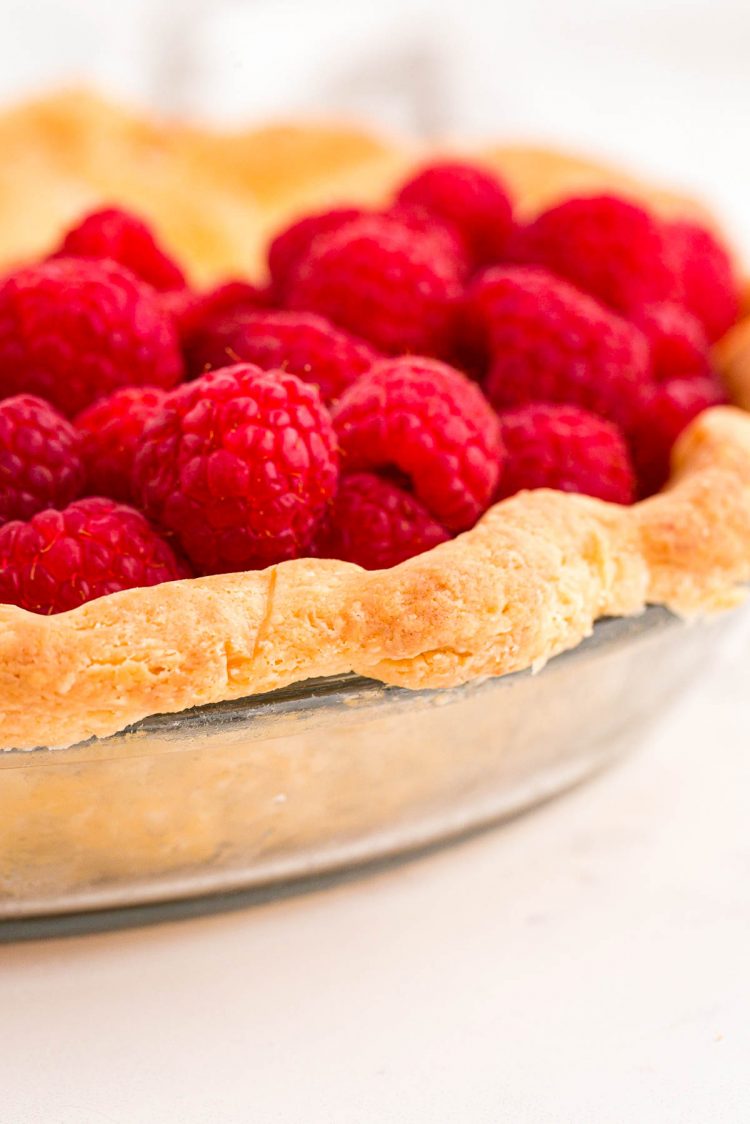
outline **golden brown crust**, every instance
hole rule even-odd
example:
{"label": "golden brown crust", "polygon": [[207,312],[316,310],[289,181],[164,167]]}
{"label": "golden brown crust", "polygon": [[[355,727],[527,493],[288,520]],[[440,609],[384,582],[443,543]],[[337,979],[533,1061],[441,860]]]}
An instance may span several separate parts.
{"label": "golden brown crust", "polygon": [[[441,687],[537,665],[582,640],[601,616],[636,613],[652,601],[689,615],[734,604],[750,574],[750,419],[735,409],[718,409],[696,420],[675,450],[675,475],[667,492],[629,509],[547,490],[521,494],[492,508],[472,531],[392,570],[369,573],[342,562],[304,559],[259,572],[199,579],[115,594],[50,619],[0,605],[0,747],[65,746],[93,735],[106,736],[145,716],[265,691],[303,679],[352,671],[410,687]],[[420,155],[343,128],[282,127],[224,136],[143,121],[83,94],[38,103],[0,119],[0,263],[46,250],[80,211],[107,198],[141,208],[200,281],[249,266],[272,225],[303,207],[348,198],[371,202],[382,197]],[[622,173],[563,154],[519,147],[488,150],[483,157],[507,175],[526,213],[571,190],[615,187],[643,196],[672,213],[695,213],[696,206],[678,196],[644,187]],[[742,325],[718,353],[738,388],[749,370],[750,338]],[[738,400],[750,406],[750,378]]]}
{"label": "golden brown crust", "polygon": [[135,208],[152,222],[164,244],[185,264],[192,281],[204,285],[227,275],[260,271],[268,232],[296,211],[337,198],[371,201],[381,198],[415,156],[358,129],[332,125],[308,126],[282,125],[222,134],[126,112],[94,95],[81,91],[44,98],[0,115],[0,146],[4,154],[0,169],[0,267],[46,252],[59,240],[61,231],[87,210],[108,201]]}
{"label": "golden brown crust", "polygon": [[738,322],[714,348],[713,355],[715,364],[725,382],[732,400],[743,409],[750,410],[750,315]]}
{"label": "golden brown crust", "polygon": [[197,579],[111,595],[59,616],[40,617],[10,606],[0,606],[0,737],[2,746],[63,745],[94,735],[107,735],[144,716],[265,691],[309,677],[354,672],[414,688],[451,686],[481,676],[503,674],[537,664],[578,643],[601,616],[637,613],[648,603],[663,603],[679,613],[694,614],[728,607],[740,598],[740,584],[750,579],[750,417],[728,407],[701,415],[677,445],[674,480],[666,492],[629,509],[553,491],[525,492],[492,508],[471,532],[392,569],[369,573],[342,562],[306,559],[284,563],[265,571]]}
{"label": "golden brown crust", "polygon": [[[425,154],[412,143],[394,143],[357,128],[338,125],[279,125],[220,134],[172,121],[159,121],[121,109],[91,94],[81,91],[44,98],[0,115],[0,267],[48,251],[59,238],[61,230],[93,206],[110,201],[135,208],[153,223],[161,239],[187,267],[192,280],[202,284],[230,274],[260,271],[268,233],[299,211],[343,201],[379,203]],[[708,215],[695,201],[641,182],[621,170],[593,160],[550,149],[515,145],[489,148],[478,154],[508,180],[521,211],[527,215],[572,191],[615,189],[646,200],[669,213]]]}

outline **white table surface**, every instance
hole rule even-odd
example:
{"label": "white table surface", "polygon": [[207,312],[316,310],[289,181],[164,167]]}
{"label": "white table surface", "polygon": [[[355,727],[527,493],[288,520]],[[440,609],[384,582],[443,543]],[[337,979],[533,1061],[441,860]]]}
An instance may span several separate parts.
{"label": "white table surface", "polygon": [[384,1121],[537,1124],[720,1124],[750,1121],[750,791],[748,761],[747,639],[735,637],[702,682],[636,753],[593,782],[512,824],[415,862],[346,885],[237,912],[121,932],[0,947],[0,1121],[4,1124],[247,1124],[366,1124]]}

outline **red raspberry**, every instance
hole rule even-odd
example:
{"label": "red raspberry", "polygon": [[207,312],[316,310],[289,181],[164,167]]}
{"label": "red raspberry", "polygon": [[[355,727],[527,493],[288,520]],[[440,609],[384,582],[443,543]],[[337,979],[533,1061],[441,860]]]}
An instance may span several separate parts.
{"label": "red raspberry", "polygon": [[386,216],[371,216],[350,223],[331,234],[318,236],[288,284],[287,304],[291,308],[314,311],[326,316],[338,325],[367,340],[386,353],[410,352],[440,354],[446,351],[454,332],[454,311],[460,291],[460,274],[456,264],[448,255],[441,253],[432,238],[419,237]]}
{"label": "red raspberry", "polygon": [[671,450],[678,436],[695,417],[706,409],[726,402],[726,393],[714,377],[695,377],[687,379],[674,379],[658,384],[641,387],[637,411],[629,428],[628,433],[641,496],[649,495],[659,490],[669,477]]}
{"label": "red raspberry", "polygon": [[164,295],[162,302],[175,319],[179,336],[184,348],[190,348],[197,336],[201,335],[211,324],[230,315],[239,315],[267,308],[270,304],[270,297],[267,291],[249,282],[238,280],[229,280],[213,289],[202,293],[185,290]]}
{"label": "red raspberry", "polygon": [[491,352],[492,364],[486,380],[486,393],[499,410],[532,401],[566,402],[580,406],[617,422],[621,420],[639,385],[650,377],[648,344],[642,332],[567,283],[536,267],[493,267],[480,276],[469,289],[466,300],[467,330]]}
{"label": "red raspberry", "polygon": [[189,576],[189,571],[138,511],[103,498],[96,497],[76,501],[62,511],[46,510],[34,515],[29,522],[13,521],[0,528],[0,602],[17,605],[32,612],[49,614],[67,611],[87,601],[124,589],[149,586]]}
{"label": "red raspberry", "polygon": [[228,317],[212,323],[195,341],[188,354],[188,369],[196,374],[240,362],[250,362],[265,370],[274,369],[286,370],[304,380],[317,385],[325,401],[333,400],[377,360],[378,354],[370,345],[339,329],[323,318],[312,313],[281,311],[270,311],[254,314]]}
{"label": "red raspberry", "polygon": [[547,488],[590,495],[615,503],[628,504],[634,500],[635,478],[625,438],[617,426],[576,406],[534,403],[500,414],[501,438],[505,453],[505,464],[498,498],[510,496],[523,489]]}
{"label": "red raspberry", "polygon": [[408,357],[378,362],[343,394],[334,408],[333,416],[346,470],[394,468],[407,475],[417,497],[448,530],[459,531],[470,527],[488,506],[497,487],[500,471],[500,448],[497,418],[477,386],[458,371],[435,360]]}
{"label": "red raspberry", "polygon": [[203,573],[235,571],[256,568],[303,554],[312,540],[315,526],[336,490],[337,476],[336,440],[330,418],[315,387],[283,371],[265,372],[249,364],[241,364],[204,375],[168,395],[159,413],[148,426],[134,466],[134,487],[147,514],[175,535],[190,559]]}
{"label": "red raspberry", "polygon": [[455,227],[443,221],[439,216],[425,208],[403,203],[397,203],[381,214],[383,218],[391,220],[421,238],[427,237],[432,240],[436,253],[452,260],[458,273],[463,277],[469,273],[469,250],[464,240]]}
{"label": "red raspberry", "polygon": [[568,199],[541,214],[519,234],[515,249],[520,260],[541,265],[624,315],[630,315],[646,304],[674,299],[677,294],[676,274],[662,225],[640,206],[615,196],[602,195]]}
{"label": "red raspberry", "polygon": [[319,557],[336,558],[357,564],[367,569],[381,569],[393,566],[412,556],[422,553],[445,541],[450,537],[443,527],[432,518],[424,506],[411,495],[393,483],[370,473],[356,473],[342,479],[332,506],[316,534],[312,552]]}
{"label": "red raspberry", "polygon": [[142,441],[145,426],[157,412],[165,397],[165,392],[156,388],[126,387],[92,404],[74,420],[81,437],[82,452],[89,494],[106,496],[125,503],[135,503],[131,479],[134,458]]}
{"label": "red raspberry", "polygon": [[298,219],[278,233],[270,243],[268,250],[268,263],[273,289],[277,297],[282,297],[298,264],[307,253],[313,241],[318,235],[331,233],[350,222],[363,216],[366,212],[360,208],[350,207],[343,207],[306,215]]}
{"label": "red raspberry", "polygon": [[175,330],[171,318],[160,308],[152,289],[115,262],[62,258],[22,268],[0,283],[0,397],[28,391],[47,399],[71,417],[90,403],[124,385],[151,385],[170,387],[181,378],[182,364]]}
{"label": "red raspberry", "polygon": [[710,368],[709,345],[701,323],[687,310],[675,303],[663,303],[644,306],[633,319],[649,340],[653,373],[658,382],[675,377],[685,377],[708,374]]}
{"label": "red raspberry", "polygon": [[28,519],[37,512],[52,507],[63,507],[80,494],[84,479],[79,436],[74,427],[48,403],[31,395],[19,395],[0,401],[0,523],[18,519]]}
{"label": "red raspberry", "polygon": [[702,323],[710,342],[715,342],[738,320],[740,312],[739,284],[732,261],[727,251],[710,231],[695,223],[681,221],[665,224],[667,242],[679,277],[679,299]]}
{"label": "red raspberry", "polygon": [[137,277],[159,291],[184,289],[186,279],[180,268],[158,245],[153,233],[146,223],[136,216],[118,208],[113,207],[91,212],[67,232],[55,256],[91,259],[110,259],[127,268]]}
{"label": "red raspberry", "polygon": [[471,256],[474,266],[480,266],[501,260],[506,251],[513,226],[512,206],[506,190],[492,173],[474,165],[456,162],[430,164],[408,180],[399,191],[398,198],[400,202],[425,208],[456,229],[461,236]]}

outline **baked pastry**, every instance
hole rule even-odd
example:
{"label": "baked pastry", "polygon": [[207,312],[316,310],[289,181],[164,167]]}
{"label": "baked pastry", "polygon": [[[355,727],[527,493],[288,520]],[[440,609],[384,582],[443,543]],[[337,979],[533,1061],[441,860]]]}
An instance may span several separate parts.
{"label": "baked pastry", "polygon": [[[0,394],[42,396],[94,437],[84,472],[110,498],[73,500],[60,489],[41,523],[29,523],[27,487],[0,535],[0,604],[0,744],[5,747],[61,746],[110,734],[147,715],[268,691],[303,679],[353,672],[409,687],[442,687],[534,666],[579,643],[599,617],[632,614],[655,602],[687,616],[735,606],[750,575],[750,418],[750,335],[741,321],[731,270],[710,217],[695,203],[594,164],[550,152],[495,148],[475,158],[507,183],[515,214],[471,185],[449,192],[439,177],[414,173],[429,156],[351,130],[284,128],[222,136],[136,118],[77,94],[24,107],[0,120],[0,258],[12,272],[0,290]],[[309,347],[320,346],[321,317],[327,326],[325,375],[317,379],[335,419],[284,350],[290,313]],[[262,287],[261,263],[271,232],[335,204],[348,207],[330,226],[277,243],[271,298]],[[127,474],[106,460],[105,429],[142,411],[153,413]],[[382,511],[394,513],[371,570],[355,564],[354,510],[367,534]],[[677,249],[677,233],[707,240],[724,286],[714,285]],[[572,476],[555,475],[561,432],[581,450]],[[413,280],[401,292],[375,261],[380,253]],[[279,504],[276,477],[256,470],[266,459],[293,483]],[[111,514],[121,500],[135,501],[166,537],[137,515]],[[69,573],[72,548],[88,582],[85,602]],[[176,324],[193,381],[172,390],[180,378]],[[259,372],[259,322],[274,373]],[[348,473],[338,496],[337,442]],[[54,590],[38,588],[51,556]],[[244,281],[194,296],[240,272]],[[68,349],[80,346],[87,361],[71,365]],[[665,487],[666,452],[680,429]],[[133,209],[151,223],[158,239],[128,213]],[[359,283],[378,289],[368,305]],[[460,368],[483,380],[483,394]]]}

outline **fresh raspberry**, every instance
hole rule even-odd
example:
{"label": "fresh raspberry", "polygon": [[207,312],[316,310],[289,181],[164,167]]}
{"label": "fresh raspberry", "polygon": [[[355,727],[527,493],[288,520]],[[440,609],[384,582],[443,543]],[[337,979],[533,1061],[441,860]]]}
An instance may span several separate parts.
{"label": "fresh raspberry", "polygon": [[67,611],[95,598],[124,589],[149,586],[189,576],[188,569],[138,511],[106,499],[97,497],[76,501],[62,511],[46,510],[34,515],[29,522],[13,521],[0,528],[0,603],[13,604],[36,613],[49,614]]}
{"label": "fresh raspberry", "polygon": [[372,216],[349,223],[331,234],[318,236],[298,267],[288,286],[288,307],[316,312],[326,316],[338,325],[367,340],[386,353],[414,352],[439,355],[445,352],[454,334],[454,312],[461,289],[459,272],[454,261],[439,250],[432,238],[419,237],[386,216]]}
{"label": "fresh raspberry", "polygon": [[182,364],[173,320],[162,310],[152,289],[115,262],[60,258],[22,268],[0,283],[0,397],[29,391],[47,399],[69,416],[74,416],[93,401],[124,385],[172,386],[182,375]]}
{"label": "fresh raspberry", "polygon": [[678,221],[665,224],[666,239],[679,277],[679,299],[702,323],[710,342],[716,342],[737,320],[740,313],[739,285],[731,259],[727,251],[711,232],[696,223]]}
{"label": "fresh raspberry", "polygon": [[134,275],[158,291],[178,290],[184,288],[186,280],[182,271],[157,243],[154,234],[146,223],[136,216],[118,208],[112,207],[91,212],[67,232],[55,256],[91,259],[110,259],[129,269]]}
{"label": "fresh raspberry", "polygon": [[633,319],[646,336],[650,344],[652,369],[655,378],[660,381],[672,378],[707,374],[710,369],[709,346],[704,330],[699,320],[679,304],[668,302],[646,305]]}
{"label": "fresh raspberry", "polygon": [[501,438],[505,453],[505,464],[498,498],[510,496],[523,489],[547,488],[590,495],[613,503],[628,504],[634,500],[635,478],[625,437],[617,426],[576,406],[533,403],[500,414]]}
{"label": "fresh raspberry", "polygon": [[342,479],[335,499],[316,534],[312,550],[314,556],[340,559],[357,564],[366,569],[384,569],[395,565],[410,557],[424,552],[449,539],[449,535],[418,500],[390,481],[369,473],[356,473]]}
{"label": "fresh raspberry", "polygon": [[270,307],[270,296],[268,291],[248,282],[240,280],[229,280],[206,292],[196,292],[188,290],[164,294],[162,302],[175,319],[178,333],[184,349],[191,348],[196,338],[217,320],[232,315],[241,315]]}
{"label": "fresh raspberry", "polygon": [[648,343],[640,330],[600,305],[597,301],[542,269],[521,266],[490,268],[471,285],[466,298],[467,329],[489,352],[493,360],[484,386],[489,397],[499,410],[533,401],[573,403],[618,423],[622,418],[639,385],[650,378]]}
{"label": "fresh raspberry", "polygon": [[492,173],[472,164],[452,162],[430,164],[408,180],[399,191],[398,198],[401,203],[423,207],[456,229],[462,238],[476,267],[500,261],[505,253],[513,226],[512,206],[507,191]]}
{"label": "fresh raspberry", "polygon": [[726,402],[726,394],[716,378],[699,376],[687,379],[674,379],[650,386],[646,385],[641,388],[638,410],[630,426],[628,434],[641,497],[659,491],[669,477],[671,450],[678,436],[695,417],[706,409]]}
{"label": "fresh raspberry", "polygon": [[677,293],[676,274],[662,225],[641,207],[615,195],[570,198],[542,213],[519,234],[515,247],[519,260],[543,266],[622,314],[631,315],[644,305],[674,299]]}
{"label": "fresh raspberry", "polygon": [[346,470],[395,468],[408,477],[415,495],[447,530],[460,531],[470,527],[489,504],[499,481],[501,459],[497,417],[477,386],[457,370],[435,360],[407,357],[380,361],[347,390],[334,407],[333,416]]}
{"label": "fresh raspberry", "polygon": [[226,318],[214,323],[195,342],[188,355],[188,369],[196,374],[240,362],[252,363],[265,370],[282,369],[318,386],[323,399],[328,402],[336,398],[379,358],[378,353],[369,345],[312,313],[281,311],[260,313]]}
{"label": "fresh raspberry", "polygon": [[207,374],[171,393],[147,428],[134,465],[134,488],[146,513],[176,536],[189,558],[204,574],[258,568],[303,554],[311,542],[316,525],[335,492],[337,480],[336,440],[329,416],[316,388],[283,371],[265,372],[249,364],[240,364]]}
{"label": "fresh raspberry", "polygon": [[124,503],[135,503],[131,480],[134,457],[142,441],[145,427],[158,410],[165,398],[165,392],[156,388],[126,387],[94,403],[76,417],[75,424],[81,436],[81,445],[89,494],[106,496]]}
{"label": "fresh raspberry", "polygon": [[81,493],[84,477],[79,435],[74,427],[48,403],[34,396],[23,394],[0,401],[0,523],[18,519],[28,519],[37,512],[53,507],[64,507]]}
{"label": "fresh raspberry", "polygon": [[268,250],[268,265],[274,292],[279,299],[284,295],[288,283],[298,264],[307,253],[313,241],[318,235],[331,233],[350,222],[363,216],[366,212],[360,208],[350,207],[343,207],[306,215],[298,219],[278,233],[270,243]]}
{"label": "fresh raspberry", "polygon": [[436,253],[452,260],[458,274],[462,277],[467,276],[470,270],[470,253],[465,241],[456,227],[443,221],[438,215],[424,207],[398,202],[382,213],[383,218],[390,219],[414,234],[432,240]]}

